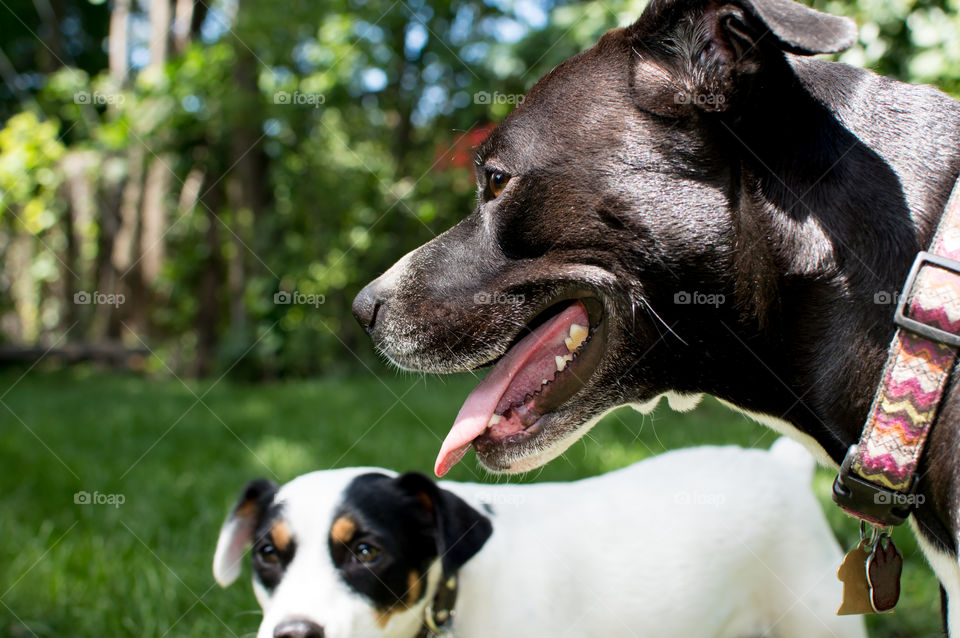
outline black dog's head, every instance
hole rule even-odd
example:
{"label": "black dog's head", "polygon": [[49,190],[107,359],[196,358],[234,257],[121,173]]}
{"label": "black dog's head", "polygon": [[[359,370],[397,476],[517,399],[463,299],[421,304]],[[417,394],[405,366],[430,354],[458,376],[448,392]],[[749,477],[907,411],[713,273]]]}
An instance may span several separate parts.
{"label": "black dog's head", "polygon": [[[883,161],[840,124],[828,101],[842,102],[867,72],[803,57],[841,51],[856,40],[854,23],[787,0],[653,0],[635,25],[607,33],[596,46],[563,63],[538,82],[524,100],[479,148],[475,159],[480,203],[463,222],[406,256],[358,295],[353,310],[383,355],[404,369],[447,374],[496,364],[466,402],[439,456],[436,471],[442,475],[473,445],[486,468],[510,472],[531,469],[559,455],[608,410],[627,403],[649,403],[665,393],[675,399],[707,392],[760,412],[774,412],[773,402],[790,397],[764,370],[793,355],[777,336],[798,316],[785,300],[784,289],[793,285],[796,304],[825,304],[828,296],[847,294],[860,279],[856,264],[835,241],[854,222],[861,233],[895,234],[911,226],[897,179]],[[839,192],[858,181],[872,181],[871,198],[900,215],[872,221],[872,230],[842,216],[850,194]],[[915,247],[915,240],[885,253],[887,266],[863,266],[881,278],[868,288],[893,290]],[[738,397],[738,386],[752,385],[754,400]],[[838,213],[830,218],[818,217],[828,206]],[[829,77],[812,87],[809,75]]]}

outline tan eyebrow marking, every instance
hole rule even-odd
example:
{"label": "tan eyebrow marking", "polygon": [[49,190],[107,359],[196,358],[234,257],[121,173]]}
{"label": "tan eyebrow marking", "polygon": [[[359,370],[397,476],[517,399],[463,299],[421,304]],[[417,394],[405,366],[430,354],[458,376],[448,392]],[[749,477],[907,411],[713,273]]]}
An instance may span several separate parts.
{"label": "tan eyebrow marking", "polygon": [[274,523],[271,529],[270,535],[276,548],[282,552],[287,551],[292,541],[292,535],[286,523],[281,520]]}
{"label": "tan eyebrow marking", "polygon": [[336,519],[331,527],[330,534],[331,540],[342,544],[348,544],[355,535],[357,528],[355,521],[347,516],[341,516]]}

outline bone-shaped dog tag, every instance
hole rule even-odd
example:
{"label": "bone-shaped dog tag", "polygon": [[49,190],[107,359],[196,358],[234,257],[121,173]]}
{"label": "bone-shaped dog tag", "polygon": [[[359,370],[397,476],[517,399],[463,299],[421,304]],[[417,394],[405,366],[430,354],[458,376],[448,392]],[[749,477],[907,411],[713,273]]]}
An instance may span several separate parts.
{"label": "bone-shaped dog tag", "polygon": [[858,546],[846,554],[838,571],[837,576],[843,584],[843,595],[841,605],[836,615],[854,615],[875,613],[875,609],[871,603],[870,585],[867,576],[866,564],[871,555],[869,540],[863,539]]}
{"label": "bone-shaped dog tag", "polygon": [[877,614],[892,611],[898,601],[900,593],[900,578],[902,570],[902,558],[891,538],[878,540],[866,563],[866,574],[870,592],[870,602],[873,609]]}

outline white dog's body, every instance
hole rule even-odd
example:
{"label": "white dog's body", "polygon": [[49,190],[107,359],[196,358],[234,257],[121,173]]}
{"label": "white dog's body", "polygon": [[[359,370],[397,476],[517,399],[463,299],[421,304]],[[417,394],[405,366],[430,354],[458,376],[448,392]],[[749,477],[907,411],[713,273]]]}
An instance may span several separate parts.
{"label": "white dog's body", "polygon": [[[472,504],[495,502],[494,533],[481,552],[461,570],[461,604],[457,608],[457,635],[466,638],[497,636],[709,637],[738,638],[764,635],[803,638],[830,636],[849,638],[864,635],[860,620],[834,617],[842,592],[836,573],[842,554],[809,487],[810,471],[789,471],[773,454],[730,447],[689,449],[665,454],[605,475],[573,483],[500,486],[440,483]],[[517,631],[522,627],[536,627],[536,631]]]}
{"label": "white dog's body", "polygon": [[[454,629],[456,638],[525,637],[570,637],[747,638],[762,636],[789,638],[864,638],[861,618],[834,616],[841,599],[841,585],[835,574],[843,556],[809,487],[813,462],[799,445],[782,439],[772,452],[726,447],[706,447],[671,452],[598,477],[575,482],[501,486],[444,482],[438,484],[490,518],[493,532],[479,550],[460,570]],[[382,624],[375,623],[371,605],[340,579],[326,549],[329,528],[349,483],[370,468],[309,473],[280,488],[272,503],[280,503],[299,550],[272,594],[255,582],[265,615],[259,638],[274,637],[274,627],[288,618],[307,618],[323,628],[326,638],[413,638],[439,579],[435,563],[422,598]]]}

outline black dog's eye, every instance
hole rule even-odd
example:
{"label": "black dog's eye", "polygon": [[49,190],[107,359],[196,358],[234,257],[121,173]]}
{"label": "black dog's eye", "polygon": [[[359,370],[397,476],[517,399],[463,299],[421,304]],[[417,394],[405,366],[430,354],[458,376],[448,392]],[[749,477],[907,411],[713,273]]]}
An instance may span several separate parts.
{"label": "black dog's eye", "polygon": [[380,558],[380,550],[375,546],[365,543],[361,543],[356,548],[354,555],[355,560],[360,563],[369,565],[374,563]]}
{"label": "black dog's eye", "polygon": [[269,543],[265,543],[257,548],[256,553],[256,557],[262,564],[269,565],[275,565],[279,560],[279,556],[275,547]]}
{"label": "black dog's eye", "polygon": [[501,171],[493,171],[488,178],[488,187],[492,198],[495,198],[503,191],[510,179],[510,176]]}

